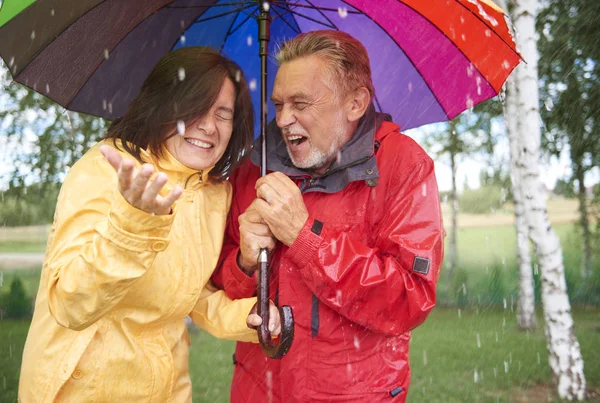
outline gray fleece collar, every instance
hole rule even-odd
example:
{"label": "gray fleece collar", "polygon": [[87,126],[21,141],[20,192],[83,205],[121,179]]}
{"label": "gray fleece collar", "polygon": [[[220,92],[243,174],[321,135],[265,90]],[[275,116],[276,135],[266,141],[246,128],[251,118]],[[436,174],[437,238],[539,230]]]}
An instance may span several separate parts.
{"label": "gray fleece collar", "polygon": [[[390,115],[376,112],[372,104],[361,120],[353,136],[342,148],[340,158],[333,162],[324,174],[319,177],[314,177],[308,172],[293,165],[288,153],[280,130],[277,126],[275,120],[271,121],[267,127],[267,170],[272,171],[279,171],[294,179],[304,180],[301,186],[302,193],[313,192],[335,193],[341,191],[351,182],[364,180],[370,186],[376,186],[379,176],[375,156],[375,133],[384,120],[391,121]],[[260,137],[255,141],[252,156],[252,162],[260,168]]]}

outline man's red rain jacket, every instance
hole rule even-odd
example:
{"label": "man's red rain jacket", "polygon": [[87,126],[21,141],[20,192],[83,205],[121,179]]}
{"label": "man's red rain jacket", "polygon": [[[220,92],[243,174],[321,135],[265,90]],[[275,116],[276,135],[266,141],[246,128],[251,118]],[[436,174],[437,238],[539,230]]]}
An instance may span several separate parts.
{"label": "man's red rain jacket", "polygon": [[[409,344],[412,330],[423,322],[436,303],[436,286],[443,257],[443,227],[433,161],[413,140],[399,132],[399,125],[384,121],[370,138],[370,153],[375,155],[378,179],[355,180],[352,174],[344,190],[327,194],[327,189],[311,188],[310,176],[291,176],[300,187],[310,216],[296,241],[289,248],[279,243],[272,258],[271,279],[271,298],[279,305],[292,306],[295,323],[295,337],[288,355],[279,360],[267,359],[258,344],[238,342],[234,357],[235,367],[231,392],[231,402],[362,402],[405,401],[410,379]],[[238,217],[256,197],[254,185],[260,175],[258,166],[247,163],[231,179],[234,187],[233,200],[220,266],[213,279],[216,285],[223,287],[231,298],[251,296],[256,290],[256,279],[243,273],[236,264],[239,241]],[[349,163],[349,171],[361,165]],[[365,175],[373,174],[373,169],[367,169]]]}

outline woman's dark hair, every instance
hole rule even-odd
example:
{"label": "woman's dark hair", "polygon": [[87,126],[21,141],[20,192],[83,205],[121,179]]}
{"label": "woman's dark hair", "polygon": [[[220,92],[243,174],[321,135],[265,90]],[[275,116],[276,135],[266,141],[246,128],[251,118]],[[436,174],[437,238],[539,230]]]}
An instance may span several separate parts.
{"label": "woman's dark hair", "polygon": [[253,136],[253,108],[247,83],[239,66],[216,51],[206,47],[186,47],[170,52],[159,61],[144,82],[137,97],[133,100],[124,116],[114,121],[107,133],[106,139],[121,139],[123,149],[142,163],[141,150],[147,148],[151,153],[159,158],[163,156],[163,144],[170,136],[177,135],[177,122],[182,120],[186,126],[207,113],[216,101],[226,78],[230,79],[235,87],[236,94],[232,136],[224,154],[209,174],[210,178],[216,181],[224,180],[249,157]]}

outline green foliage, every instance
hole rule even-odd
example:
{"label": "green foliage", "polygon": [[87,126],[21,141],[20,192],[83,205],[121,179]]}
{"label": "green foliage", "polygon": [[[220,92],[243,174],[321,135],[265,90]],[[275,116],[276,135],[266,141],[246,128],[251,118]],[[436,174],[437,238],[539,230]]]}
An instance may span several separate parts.
{"label": "green foliage", "polygon": [[486,186],[475,189],[469,189],[464,191],[459,197],[459,207],[462,212],[473,214],[484,214],[493,212],[501,208],[506,200],[506,192],[502,187],[495,185],[491,186]]}
{"label": "green foliage", "polygon": [[60,184],[55,183],[47,184],[42,184],[38,183],[30,186],[12,187],[5,191],[0,193],[0,199],[2,202],[0,205],[0,225],[5,226],[19,226],[45,224],[51,223],[53,219],[56,202],[60,188]]}
{"label": "green foliage", "polygon": [[35,205],[43,198],[52,198],[52,192],[55,185],[61,182],[69,168],[97,141],[104,135],[106,123],[103,119],[68,111],[42,95],[16,83],[10,81],[6,68],[0,65],[0,129],[0,135],[5,146],[4,152],[8,159],[2,162],[11,167],[11,173],[2,179],[9,184],[9,190],[23,190],[35,184],[37,194],[33,195],[29,201]]}
{"label": "green foliage", "polygon": [[504,270],[502,266],[498,264],[494,264],[489,270],[490,273],[488,281],[488,291],[487,298],[489,302],[496,304],[502,304],[505,299],[507,295],[507,291],[504,278]]}
{"label": "green foliage", "polygon": [[562,179],[558,179],[556,182],[555,187],[553,191],[554,194],[565,197],[566,198],[575,198],[576,196],[573,184],[571,181],[566,180]]}
{"label": "green foliage", "polygon": [[468,304],[469,300],[468,279],[468,274],[466,270],[459,268],[455,273],[453,277],[450,292],[451,297],[456,306],[460,307],[464,307]]}
{"label": "green foliage", "polygon": [[15,276],[12,281],[8,295],[6,298],[6,313],[8,318],[13,319],[20,319],[28,317],[30,314],[31,306],[30,301],[27,296],[22,282],[19,277]]}

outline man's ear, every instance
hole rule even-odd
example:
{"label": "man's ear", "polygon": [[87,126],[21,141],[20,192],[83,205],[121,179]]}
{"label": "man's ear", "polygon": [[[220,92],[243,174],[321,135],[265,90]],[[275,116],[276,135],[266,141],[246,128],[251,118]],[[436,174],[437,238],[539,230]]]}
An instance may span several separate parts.
{"label": "man's ear", "polygon": [[352,122],[358,121],[365,113],[371,101],[371,97],[369,92],[366,87],[361,87],[351,92],[349,101],[349,107],[348,120]]}

